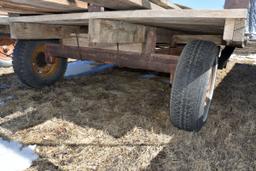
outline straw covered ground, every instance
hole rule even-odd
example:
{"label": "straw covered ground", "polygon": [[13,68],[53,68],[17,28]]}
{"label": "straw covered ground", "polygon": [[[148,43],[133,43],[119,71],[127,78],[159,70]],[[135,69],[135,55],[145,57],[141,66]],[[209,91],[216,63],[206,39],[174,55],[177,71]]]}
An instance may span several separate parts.
{"label": "straw covered ground", "polygon": [[213,170],[241,170],[252,171],[256,169],[256,66],[253,62],[234,61],[229,64],[227,69],[219,72],[214,99],[211,108],[208,123],[199,133],[190,133],[178,130],[172,126],[169,120],[169,104],[170,88],[168,84],[168,76],[160,75],[149,79],[140,71],[121,69],[113,69],[97,75],[62,81],[53,86],[39,90],[31,89],[21,84],[13,73],[11,68],[0,68],[0,136],[27,144],[33,144],[37,145],[36,151],[40,157],[28,171],[41,170],[147,170],[200,170],[204,171]]}

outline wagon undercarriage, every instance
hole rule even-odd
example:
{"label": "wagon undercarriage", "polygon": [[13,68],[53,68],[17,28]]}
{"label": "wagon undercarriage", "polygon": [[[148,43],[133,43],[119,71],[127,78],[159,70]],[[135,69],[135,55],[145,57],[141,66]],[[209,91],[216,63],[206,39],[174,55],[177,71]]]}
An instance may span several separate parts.
{"label": "wagon undercarriage", "polygon": [[[130,5],[129,9],[138,8],[131,4],[123,6],[115,6],[114,2],[103,4],[98,1],[93,1],[96,5],[88,5],[88,12],[78,13],[14,16],[1,20],[9,27],[12,38],[18,40],[14,53],[14,69],[23,83],[36,88],[51,85],[63,76],[67,65],[67,58],[92,60],[103,63],[112,63],[122,67],[150,70],[160,72],[170,73],[170,81],[173,85],[170,102],[172,123],[177,127],[189,131],[199,131],[206,121],[213,94],[215,80],[218,63],[222,69],[236,47],[245,47],[247,40],[246,30],[248,23],[248,15],[249,1],[237,1],[227,0],[225,6],[231,9],[219,10],[194,10],[180,5],[166,4],[168,8],[161,3],[150,2],[149,5],[139,10],[119,11],[108,11],[108,7],[113,10],[122,9]],[[220,46],[226,46],[220,55]],[[243,9],[233,9],[241,6]],[[146,8],[158,8],[152,10]]]}

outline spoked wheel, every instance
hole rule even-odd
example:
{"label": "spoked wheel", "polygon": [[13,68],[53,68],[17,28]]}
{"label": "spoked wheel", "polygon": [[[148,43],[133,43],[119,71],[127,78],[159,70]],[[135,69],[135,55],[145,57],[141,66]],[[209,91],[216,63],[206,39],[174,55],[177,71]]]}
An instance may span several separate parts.
{"label": "spoked wheel", "polygon": [[216,78],[218,59],[219,51],[220,49],[214,43],[206,41],[192,41],[186,45],[180,57],[177,67],[172,89],[170,105],[171,119],[174,126],[187,131],[199,131],[207,121],[208,115],[209,110],[213,95]]}
{"label": "spoked wheel", "polygon": [[61,58],[53,58],[53,61],[49,62],[44,54],[46,41],[18,41],[16,44],[14,52],[13,63],[14,70],[15,72],[23,83],[31,87],[38,88],[44,87],[45,86],[49,86],[53,84],[57,81],[62,78],[66,70],[67,64],[67,59]]}

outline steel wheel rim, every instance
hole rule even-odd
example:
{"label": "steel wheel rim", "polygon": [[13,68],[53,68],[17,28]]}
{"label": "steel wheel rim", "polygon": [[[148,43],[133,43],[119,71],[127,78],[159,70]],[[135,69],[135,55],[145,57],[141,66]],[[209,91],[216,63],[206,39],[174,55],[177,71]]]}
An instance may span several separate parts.
{"label": "steel wheel rim", "polygon": [[217,58],[215,62],[214,61],[214,65],[211,69],[211,72],[208,86],[207,88],[205,101],[204,106],[204,110],[203,121],[205,122],[207,120],[210,107],[214,92],[215,85],[217,73],[218,67],[217,62]]}
{"label": "steel wheel rim", "polygon": [[207,89],[204,94],[203,101],[203,114],[199,117],[201,118],[202,116],[203,122],[207,122],[206,121],[208,117],[208,114],[210,107],[214,92],[215,85],[217,73],[218,66],[217,63],[217,58],[216,61],[215,60],[213,67],[210,69],[209,73],[210,77],[208,81],[207,88]]}
{"label": "steel wheel rim", "polygon": [[33,52],[32,57],[32,68],[35,73],[41,77],[48,77],[54,74],[57,70],[59,66],[59,60],[56,58],[54,58],[53,62],[51,64],[47,62],[44,52],[45,51],[45,47],[44,45],[40,45],[42,46],[38,46]]}

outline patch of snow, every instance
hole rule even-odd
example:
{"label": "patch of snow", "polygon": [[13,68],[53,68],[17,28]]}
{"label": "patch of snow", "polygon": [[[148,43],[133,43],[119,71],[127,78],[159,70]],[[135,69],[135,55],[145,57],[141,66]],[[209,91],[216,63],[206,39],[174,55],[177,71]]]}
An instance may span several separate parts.
{"label": "patch of snow", "polygon": [[250,41],[256,41],[256,34],[255,33],[250,36]]}
{"label": "patch of snow", "polygon": [[231,56],[231,58],[235,58],[238,59],[236,58],[240,59],[238,58],[243,59],[255,59],[256,61],[256,54],[241,54],[237,55],[235,54]]}
{"label": "patch of snow", "polygon": [[149,73],[142,75],[142,78],[145,79],[151,79],[157,77],[157,74],[155,73]]}
{"label": "patch of snow", "polygon": [[67,70],[65,74],[65,78],[70,78],[79,76],[83,76],[90,75],[102,72],[110,68],[112,68],[115,66],[111,64],[98,64],[98,66],[95,62],[91,61],[77,61],[68,64]]}
{"label": "patch of snow", "polygon": [[251,63],[250,64],[256,65],[256,54],[252,54],[244,55],[246,54],[239,55],[241,54],[237,55],[235,54],[231,56],[230,60],[233,61],[231,60],[242,62],[246,61]]}
{"label": "patch of snow", "polygon": [[0,67],[7,67],[5,68],[10,67],[12,66],[12,60],[1,60],[0,58]]}
{"label": "patch of snow", "polygon": [[23,145],[17,142],[13,141],[9,142],[10,141],[6,141],[1,138],[0,139],[0,170],[3,171],[22,171],[30,167],[31,166],[33,161],[39,158],[38,157],[38,156],[34,151],[36,147],[35,145],[31,146],[24,147]]}
{"label": "patch of snow", "polygon": [[253,63],[251,64],[256,64],[256,54],[240,54],[238,55],[234,54],[231,56],[231,60],[242,61],[250,61]]}

